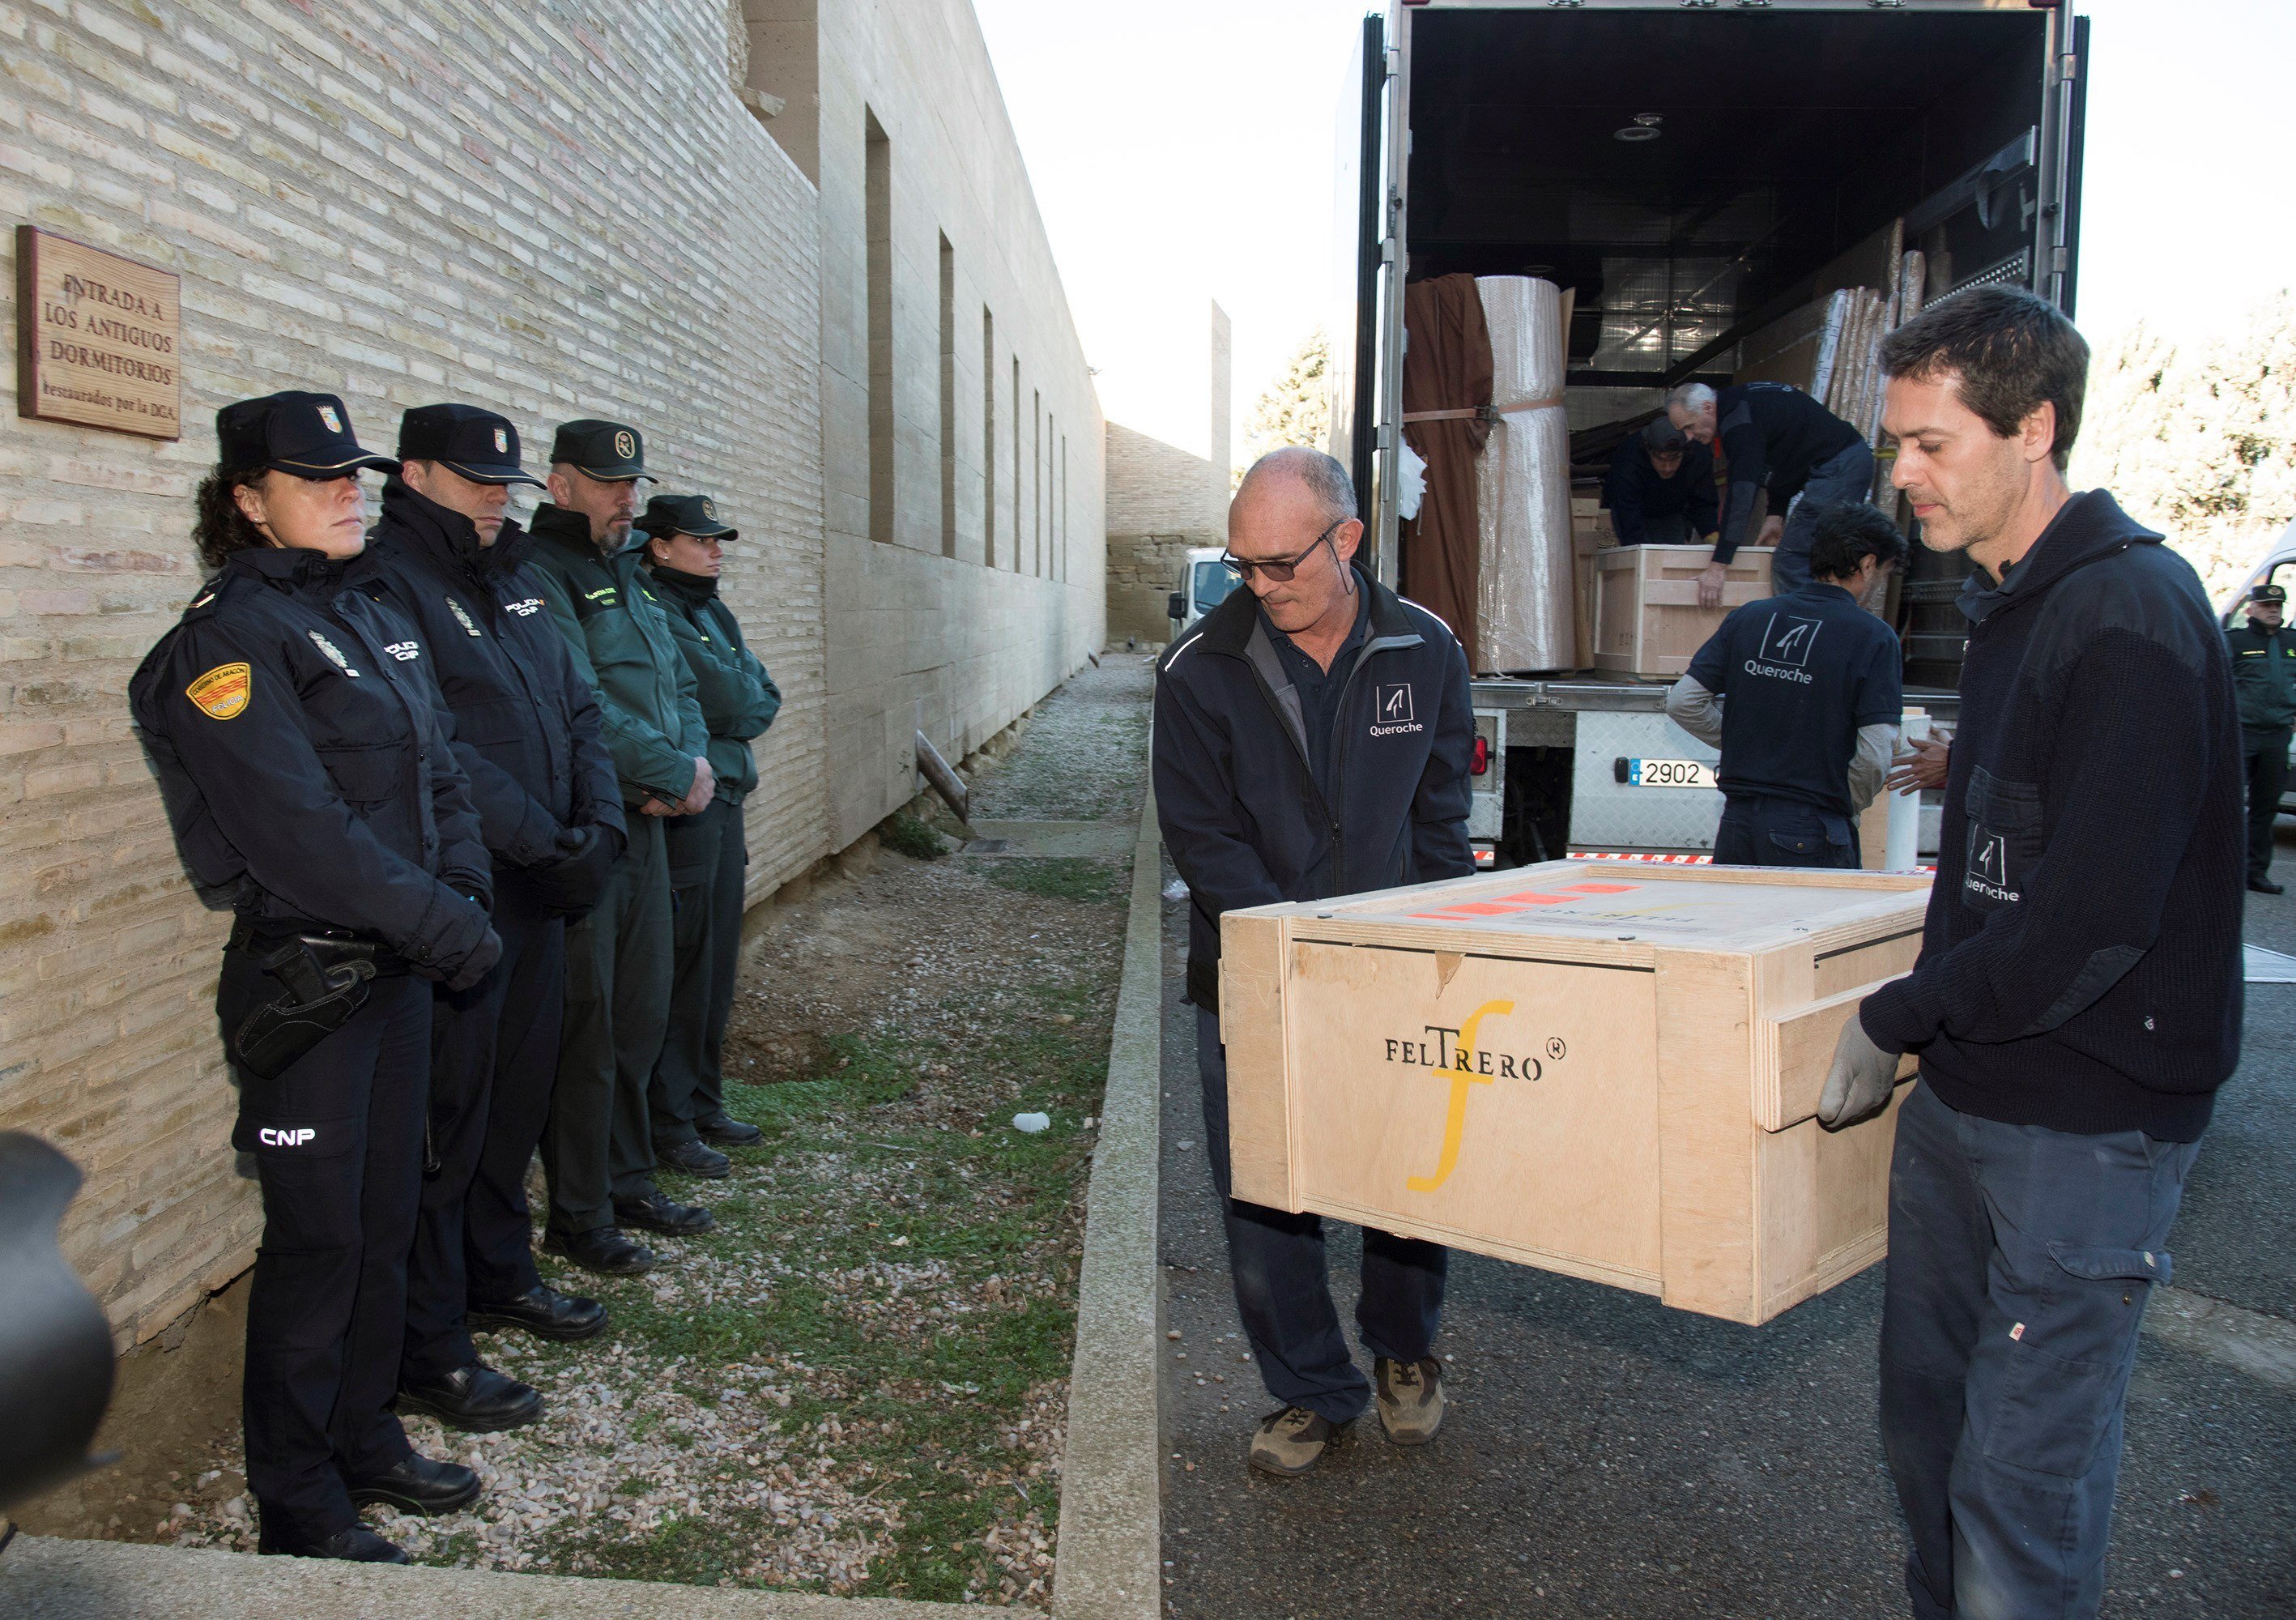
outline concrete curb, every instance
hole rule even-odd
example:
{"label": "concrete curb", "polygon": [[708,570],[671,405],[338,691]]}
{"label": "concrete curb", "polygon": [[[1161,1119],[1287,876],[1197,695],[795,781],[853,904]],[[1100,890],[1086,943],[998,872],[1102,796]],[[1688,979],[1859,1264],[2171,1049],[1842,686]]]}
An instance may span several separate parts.
{"label": "concrete curb", "polygon": [[1097,1146],[1090,1180],[1062,1484],[1053,1606],[1060,1620],[1152,1620],[1161,1613],[1159,1336],[1160,1322],[1158,1227],[1160,1135],[1161,947],[1161,861],[1152,787],[1144,802],[1134,855],[1133,890]]}
{"label": "concrete curb", "polygon": [[361,1620],[454,1616],[454,1620],[938,1620],[972,1609],[943,1604],[693,1587],[660,1583],[361,1565],[119,1542],[73,1541],[24,1536],[0,1553],[0,1612],[13,1620]]}

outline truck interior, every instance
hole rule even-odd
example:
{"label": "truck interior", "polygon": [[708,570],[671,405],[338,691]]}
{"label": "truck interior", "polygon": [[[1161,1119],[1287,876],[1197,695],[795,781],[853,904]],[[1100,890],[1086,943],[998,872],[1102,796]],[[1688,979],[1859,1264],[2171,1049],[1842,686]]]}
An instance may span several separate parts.
{"label": "truck interior", "polygon": [[1538,275],[1576,292],[1570,349],[1573,430],[1655,407],[1650,390],[1685,379],[1727,380],[1737,340],[1824,292],[1827,267],[1897,218],[1906,218],[1905,246],[1929,253],[1931,297],[1988,280],[2030,281],[2038,190],[2030,143],[2040,114],[2048,14],[2040,10],[1688,11],[1426,9],[1412,17],[1407,275]]}

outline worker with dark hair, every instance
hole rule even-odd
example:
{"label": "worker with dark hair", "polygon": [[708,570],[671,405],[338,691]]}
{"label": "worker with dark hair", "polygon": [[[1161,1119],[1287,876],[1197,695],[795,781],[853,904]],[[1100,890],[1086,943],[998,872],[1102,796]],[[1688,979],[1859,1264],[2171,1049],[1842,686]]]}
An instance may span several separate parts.
{"label": "worker with dark hair", "polygon": [[1619,545],[1685,545],[1712,539],[1718,529],[1718,502],[1711,451],[1692,440],[1661,415],[1620,443],[1613,456],[1604,486],[1604,498]]}
{"label": "worker with dark hair", "polygon": [[2225,639],[2194,570],[2099,490],[2072,494],[2062,477],[2082,407],[2089,349],[2062,313],[2030,292],[1987,286],[1935,306],[1884,340],[1885,428],[1899,447],[1892,474],[1934,551],[1965,552],[1977,566],[1960,598],[1971,624],[1922,951],[1912,971],[1868,995],[1843,1025],[1817,1114],[1826,1130],[1849,1127],[1889,1107],[1903,1054],[1918,1054],[1919,1080],[1896,1114],[1881,1359],[1882,1439],[1913,1542],[1905,1583],[1916,1620],[1994,1615],[2088,1620],[2098,1614],[2128,1386],[2150,1287],[2171,1280],[2168,1240],[2215,1094],[2241,1056],[2243,871],[2241,741]]}
{"label": "worker with dark hair", "polygon": [[1821,506],[1812,513],[1811,582],[1797,590],[1737,607],[1698,653],[1666,699],[1668,716],[1691,735],[1721,750],[1718,779],[1726,802],[1714,847],[1718,864],[1856,868],[1860,863],[1855,819],[1881,789],[1901,717],[1900,647],[1894,631],[1862,606],[1906,556],[1906,539],[1882,513],[1865,502]]}

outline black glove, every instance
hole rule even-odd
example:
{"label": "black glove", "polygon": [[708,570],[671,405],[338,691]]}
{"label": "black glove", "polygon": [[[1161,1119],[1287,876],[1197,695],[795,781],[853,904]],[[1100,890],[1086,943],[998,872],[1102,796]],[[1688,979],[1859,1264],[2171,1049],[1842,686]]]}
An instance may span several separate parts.
{"label": "black glove", "polygon": [[461,959],[440,965],[439,975],[449,991],[459,992],[468,990],[480,982],[500,959],[503,948],[499,935],[489,926],[476,944]]}
{"label": "black glove", "polygon": [[557,916],[574,917],[586,914],[597,904],[613,866],[621,853],[619,836],[610,828],[596,823],[562,829],[556,837],[561,854],[556,859],[524,869],[523,876],[536,894]]}

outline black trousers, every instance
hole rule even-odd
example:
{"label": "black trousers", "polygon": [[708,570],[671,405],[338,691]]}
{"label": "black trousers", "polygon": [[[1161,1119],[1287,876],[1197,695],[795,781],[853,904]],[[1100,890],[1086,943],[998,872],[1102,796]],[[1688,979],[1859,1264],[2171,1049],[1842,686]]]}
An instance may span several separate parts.
{"label": "black trousers", "polygon": [[[323,1539],[358,1522],[345,1484],[395,1467],[413,1450],[390,1407],[396,1394],[404,1330],[407,1260],[420,1196],[433,987],[420,978],[377,979],[361,1009],[275,1080],[238,1073],[242,1098],[233,1145],[254,1157],[266,1221],[250,1283],[242,1409],[248,1478],[266,1524],[298,1541]],[[226,950],[217,998],[218,1021],[226,1033],[282,989],[249,951]]]}
{"label": "black trousers", "polygon": [[1735,794],[1726,796],[1714,845],[1714,862],[1720,865],[1831,868],[1857,868],[1861,860],[1855,822],[1797,801]]}
{"label": "black trousers", "polygon": [[744,818],[740,803],[718,799],[686,826],[673,825],[668,833],[673,851],[674,969],[667,1035],[650,1093],[652,1135],[657,1152],[697,1136],[696,1123],[725,1118],[723,1045],[738,974],[747,863]]}
{"label": "black trousers", "polygon": [[597,908],[566,928],[565,1000],[556,1079],[542,1147],[551,1196],[550,1228],[568,1236],[617,1224],[613,1198],[640,1198],[656,1190],[646,1096],[665,1036],[673,965],[670,897],[660,818],[630,814],[627,848],[611,874]]}
{"label": "black trousers", "polygon": [[2247,875],[2253,878],[2268,876],[2273,859],[2275,830],[2285,779],[2291,733],[2287,728],[2267,730],[2243,728],[2247,787],[2248,832]]}
{"label": "black trousers", "polygon": [[498,884],[494,925],[503,944],[503,958],[480,983],[461,993],[435,989],[429,1122],[430,1161],[409,1266],[403,1377],[413,1381],[440,1377],[479,1359],[465,1322],[468,1300],[505,1298],[535,1285],[530,1221],[522,1188],[525,1170],[543,1131],[554,1078],[564,981],[564,925],[528,892],[514,873],[504,873]]}

